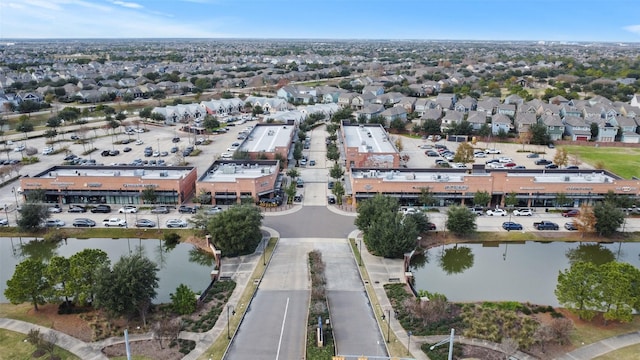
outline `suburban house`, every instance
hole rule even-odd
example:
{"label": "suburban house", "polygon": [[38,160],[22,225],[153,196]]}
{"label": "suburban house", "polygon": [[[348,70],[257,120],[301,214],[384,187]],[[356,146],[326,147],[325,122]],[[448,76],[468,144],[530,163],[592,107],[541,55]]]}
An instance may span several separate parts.
{"label": "suburban house", "polygon": [[504,99],[504,103],[507,104],[512,104],[517,106],[518,107],[524,103],[524,99],[518,95],[517,94],[513,94],[508,96]]}
{"label": "suburban house", "polygon": [[200,103],[205,109],[208,114],[215,116],[226,116],[239,113],[243,110],[245,103],[244,101],[238,98],[234,98],[230,99],[223,99],[217,100],[203,101]]}
{"label": "suburban house", "polygon": [[477,107],[477,100],[469,96],[466,97],[456,102],[454,106],[454,110],[460,112],[467,113],[471,111],[475,111]]}
{"label": "suburban house", "polygon": [[547,128],[547,132],[549,135],[551,141],[562,140],[565,130],[565,125],[559,115],[546,114],[541,116],[540,120],[542,124],[544,124]]}
{"label": "suburban house", "polygon": [[630,105],[634,107],[640,108],[640,94],[634,94],[630,101]]}
{"label": "suburban house", "polygon": [[346,92],[348,93],[343,93],[339,95],[338,100],[338,104],[342,107],[344,108],[351,107],[351,103],[353,98],[359,95],[359,94],[351,92]]}
{"label": "suburban house", "polygon": [[442,110],[433,108],[435,109],[430,109],[426,110],[420,118],[422,120],[431,120],[429,119],[435,120],[439,120],[442,116]]}
{"label": "suburban house", "polygon": [[584,119],[579,117],[569,116],[562,120],[565,126],[565,131],[566,135],[570,136],[572,141],[590,141],[591,137],[590,125],[586,123]]}
{"label": "suburban house", "polygon": [[370,93],[365,93],[363,94],[359,94],[355,96],[351,99],[351,108],[354,110],[359,110],[363,108],[368,105],[373,103],[375,99],[375,96]]}
{"label": "suburban house", "polygon": [[497,109],[500,104],[500,100],[497,98],[493,97],[489,97],[478,101],[476,106],[476,110],[485,112],[487,116],[490,116],[496,113]]}
{"label": "suburban house", "polygon": [[404,108],[407,113],[413,113],[414,111],[415,101],[416,103],[417,98],[413,97],[403,97],[398,103],[393,106],[400,106]]}
{"label": "suburban house", "polygon": [[384,94],[384,87],[376,85],[369,85],[363,87],[362,92],[363,94],[368,93],[372,94],[375,97]]}
{"label": "suburban house", "polygon": [[[598,132],[597,136],[595,140],[599,142],[614,142],[618,133],[619,127],[610,121],[606,119],[601,118],[597,118],[593,122],[597,124],[598,128]],[[585,122],[587,123],[591,126],[591,122]]]}
{"label": "suburban house", "polygon": [[438,106],[442,109],[445,110],[452,110],[457,100],[457,96],[454,94],[445,93],[441,93],[436,97],[435,101]]}
{"label": "suburban house", "polygon": [[206,113],[205,108],[200,104],[181,104],[174,106],[158,107],[152,108],[152,114],[159,114],[163,116],[167,125],[174,125],[178,123],[187,123],[193,121],[198,121],[203,119]]}
{"label": "suburban house", "polygon": [[499,113],[491,116],[491,130],[493,135],[498,135],[502,131],[508,133],[513,127],[511,120],[508,116],[504,114]]}
{"label": "suburban house", "polygon": [[505,104],[503,103],[498,106],[497,110],[497,114],[500,114],[512,117],[515,116],[516,110],[516,105],[512,104]]}
{"label": "suburban house", "polygon": [[517,113],[514,120],[516,132],[519,133],[524,133],[529,132],[531,125],[536,124],[537,122],[537,118],[536,114],[532,113],[528,113]]}
{"label": "suburban house", "polygon": [[387,123],[388,124],[397,119],[405,121],[407,120],[407,113],[403,107],[398,106],[394,106],[383,111],[383,112],[379,115],[384,117]]}
{"label": "suburban house", "polygon": [[441,131],[444,132],[448,129],[454,124],[458,124],[461,123],[464,118],[464,114],[459,112],[453,111],[447,111],[442,119],[441,126]]}
{"label": "suburban house", "polygon": [[369,120],[374,116],[382,115],[381,114],[385,109],[383,105],[379,104],[368,104],[363,108],[354,112],[355,117],[358,118],[363,115],[367,120]]}
{"label": "suburban house", "polygon": [[467,120],[466,121],[470,123],[472,126],[474,131],[476,131],[480,130],[483,125],[487,124],[487,116],[485,112],[479,111],[469,111],[467,116]]}
{"label": "suburban house", "polygon": [[294,108],[286,100],[278,98],[260,97],[250,96],[245,99],[245,103],[248,103],[252,105],[252,107],[259,106],[262,108],[264,112],[268,114],[272,112],[285,111]]}
{"label": "suburban house", "polygon": [[437,104],[432,100],[431,99],[423,98],[418,98],[415,103],[414,106],[414,111],[417,113],[422,117],[427,110],[435,109]]}
{"label": "suburban house", "polygon": [[640,134],[637,133],[638,126],[635,119],[628,117],[620,116],[613,119],[612,118],[612,122],[616,124],[621,130],[622,135],[621,136],[620,141],[624,143],[640,143]]}

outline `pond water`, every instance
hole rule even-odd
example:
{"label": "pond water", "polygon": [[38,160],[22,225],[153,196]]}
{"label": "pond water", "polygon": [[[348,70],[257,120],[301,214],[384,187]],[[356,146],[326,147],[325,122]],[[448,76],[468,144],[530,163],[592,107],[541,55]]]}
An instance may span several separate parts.
{"label": "pond water", "polygon": [[416,289],[445,294],[449,300],[463,302],[484,301],[510,301],[529,302],[537,304],[559,306],[554,291],[557,284],[558,273],[570,267],[572,261],[581,260],[601,263],[610,260],[616,260],[628,263],[640,268],[640,243],[618,243],[608,244],[556,242],[552,243],[526,242],[515,244],[463,244],[432,248],[423,255],[419,255],[412,259],[412,271],[414,275]]}
{"label": "pond water", "polygon": [[186,284],[192,291],[201,292],[210,284],[210,272],[214,269],[213,258],[197,251],[193,245],[187,244],[180,244],[168,251],[160,240],[120,239],[69,239],[58,244],[48,244],[35,241],[31,238],[0,238],[0,302],[8,302],[4,295],[6,287],[6,281],[12,277],[14,267],[26,257],[33,256],[48,259],[54,256],[63,256],[68,258],[78,252],[88,248],[101,249],[108,254],[112,265],[119,260],[121,256],[140,250],[147,257],[158,265],[159,288],[154,303],[170,302],[170,296],[180,284]]}

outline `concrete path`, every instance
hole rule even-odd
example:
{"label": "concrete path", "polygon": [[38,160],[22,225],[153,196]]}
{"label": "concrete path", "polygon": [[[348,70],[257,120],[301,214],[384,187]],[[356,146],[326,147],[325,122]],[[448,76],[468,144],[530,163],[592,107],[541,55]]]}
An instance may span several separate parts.
{"label": "concrete path", "polygon": [[70,352],[84,360],[105,360],[109,358],[99,350],[94,349],[92,346],[85,342],[61,332],[45,327],[22,321],[4,318],[0,318],[0,328],[20,333],[27,334],[33,329],[38,329],[41,335],[46,337],[51,335],[57,338],[56,345]]}
{"label": "concrete path", "polygon": [[[558,360],[582,360],[593,359],[612,351],[636,344],[640,344],[640,331],[636,332],[620,335],[609,338],[581,347],[558,358]],[[639,354],[638,358],[640,358]]]}

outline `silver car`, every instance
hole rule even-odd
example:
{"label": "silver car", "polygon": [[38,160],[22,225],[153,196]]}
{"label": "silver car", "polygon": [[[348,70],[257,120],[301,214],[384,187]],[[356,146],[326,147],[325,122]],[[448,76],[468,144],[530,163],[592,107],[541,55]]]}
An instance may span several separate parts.
{"label": "silver car", "polygon": [[187,223],[185,220],[181,219],[169,219],[168,221],[167,219],[166,226],[169,228],[182,227],[180,228],[188,226],[187,225]]}

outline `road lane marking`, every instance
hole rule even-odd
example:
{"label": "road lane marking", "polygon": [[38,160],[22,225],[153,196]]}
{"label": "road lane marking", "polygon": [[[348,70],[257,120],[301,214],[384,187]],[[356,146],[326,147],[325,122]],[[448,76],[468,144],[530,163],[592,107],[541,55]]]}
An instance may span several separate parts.
{"label": "road lane marking", "polygon": [[282,342],[284,329],[286,321],[288,309],[289,302],[289,298],[287,298],[287,300],[285,308],[285,312],[283,318],[278,346],[276,357],[276,360],[278,360]]}

